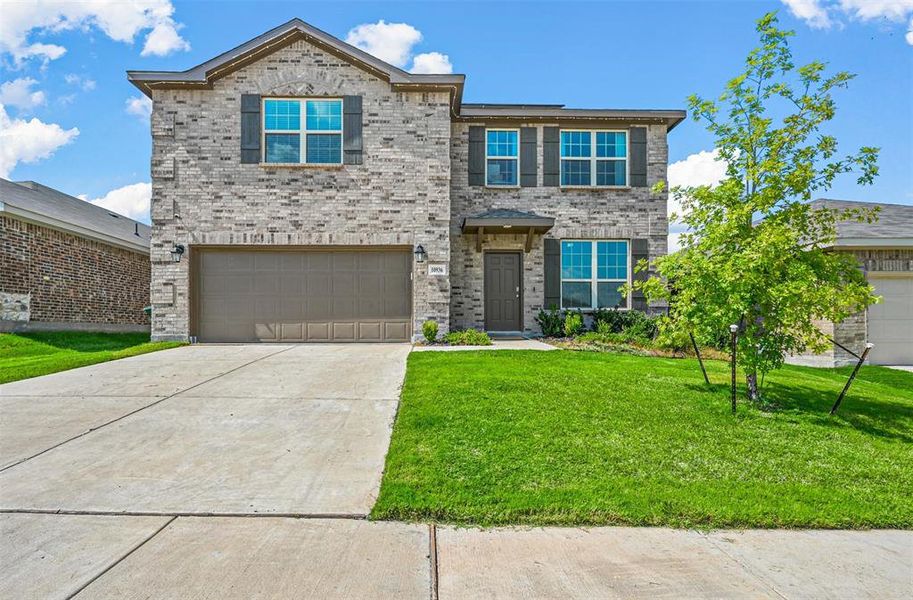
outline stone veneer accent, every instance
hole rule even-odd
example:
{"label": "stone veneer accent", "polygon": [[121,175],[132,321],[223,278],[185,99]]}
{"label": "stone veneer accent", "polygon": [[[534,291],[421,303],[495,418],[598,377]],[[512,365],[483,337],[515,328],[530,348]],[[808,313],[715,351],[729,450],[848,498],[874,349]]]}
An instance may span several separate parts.
{"label": "stone veneer accent", "polygon": [[149,300],[149,258],[143,254],[2,215],[0,219],[0,296],[3,300],[3,320],[79,324],[146,325],[148,321],[143,311]]}
{"label": "stone veneer accent", "polygon": [[[152,212],[152,339],[185,339],[190,335],[188,255],[179,263],[171,262],[169,251],[175,243],[185,244],[191,254],[198,245],[281,246],[424,245],[430,263],[448,261],[450,257],[450,108],[448,92],[394,92],[389,84],[303,41],[298,41],[214,82],[212,90],[157,90],[153,92]],[[362,95],[364,164],[338,167],[271,167],[240,163],[240,97],[247,92],[267,96],[323,96]],[[414,332],[419,336],[422,322],[433,317],[446,332],[450,319],[450,277],[427,277],[424,266],[416,265],[413,287]]]}
{"label": "stone veneer accent", "polygon": [[[537,127],[538,186],[511,189],[468,186],[468,123],[454,123],[451,127],[451,197],[452,217],[450,222],[451,246],[451,323],[454,328],[484,327],[483,272],[483,253],[487,250],[524,250],[525,236],[497,234],[483,236],[482,253],[476,251],[475,234],[462,235],[460,228],[463,219],[493,209],[513,209],[556,218],[555,227],[545,236],[560,239],[648,239],[650,258],[667,253],[667,194],[651,194],[651,187],[657,182],[666,180],[668,155],[666,125],[649,125],[647,135],[647,187],[616,189],[563,189],[556,187],[543,187],[543,126],[559,124],[513,124],[509,127]],[[523,325],[525,333],[541,333],[534,319],[544,303],[544,245],[541,236],[536,236],[531,252],[523,254]],[[632,123],[602,124],[591,128],[628,128]],[[587,125],[573,125],[581,129]]]}

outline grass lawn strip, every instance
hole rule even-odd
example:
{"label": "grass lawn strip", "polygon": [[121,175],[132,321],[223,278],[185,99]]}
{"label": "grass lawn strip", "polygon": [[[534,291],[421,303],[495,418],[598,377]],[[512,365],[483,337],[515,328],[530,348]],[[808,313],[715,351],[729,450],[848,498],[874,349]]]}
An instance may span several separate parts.
{"label": "grass lawn strip", "polygon": [[16,381],[98,363],[180,346],[182,342],[150,342],[148,333],[44,332],[34,332],[19,334],[0,334],[0,383]]}
{"label": "grass lawn strip", "polygon": [[713,386],[705,386],[696,360],[564,351],[545,353],[514,351],[510,352],[411,353],[380,494],[371,517],[379,519],[424,520],[480,525],[521,524],[622,524],[688,527],[818,527],[822,528],[913,527],[913,375],[880,367],[864,366],[836,417],[826,414],[851,370],[787,367],[769,376],[765,396],[776,408],[764,411],[741,404],[737,416],[730,415],[727,363],[706,361]]}

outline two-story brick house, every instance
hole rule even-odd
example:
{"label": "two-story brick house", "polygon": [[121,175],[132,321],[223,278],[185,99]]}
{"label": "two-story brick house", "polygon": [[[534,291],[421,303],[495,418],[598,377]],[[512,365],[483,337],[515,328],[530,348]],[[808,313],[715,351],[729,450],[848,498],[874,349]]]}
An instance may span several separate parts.
{"label": "two-story brick house", "polygon": [[211,341],[406,341],[419,335],[424,320],[435,319],[443,330],[468,327],[536,333],[535,313],[544,306],[646,308],[641,297],[622,297],[617,287],[632,278],[636,260],[665,254],[668,229],[665,194],[651,194],[651,186],[667,176],[667,133],[686,116],[679,110],[577,110],[554,105],[491,105],[462,103],[465,76],[409,74],[296,19],[186,72],[129,72],[129,80],[152,99],[152,293],[154,338]]}

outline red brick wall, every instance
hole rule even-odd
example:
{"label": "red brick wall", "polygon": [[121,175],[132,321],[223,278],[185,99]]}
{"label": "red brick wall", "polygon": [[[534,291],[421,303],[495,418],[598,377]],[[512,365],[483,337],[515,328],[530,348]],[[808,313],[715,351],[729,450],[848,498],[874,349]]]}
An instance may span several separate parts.
{"label": "red brick wall", "polygon": [[149,321],[141,310],[149,304],[150,266],[149,256],[4,216],[0,220],[0,291],[31,294],[31,321],[146,325]]}

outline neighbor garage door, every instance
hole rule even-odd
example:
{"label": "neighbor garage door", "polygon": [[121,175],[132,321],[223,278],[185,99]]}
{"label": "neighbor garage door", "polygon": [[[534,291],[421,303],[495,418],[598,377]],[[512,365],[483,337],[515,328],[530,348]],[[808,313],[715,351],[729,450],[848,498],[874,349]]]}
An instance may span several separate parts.
{"label": "neighbor garage door", "polygon": [[870,275],[869,280],[874,287],[876,294],[883,297],[882,302],[868,307],[868,341],[874,344],[869,360],[874,364],[913,365],[913,276],[907,275],[896,277]]}
{"label": "neighbor garage door", "polygon": [[268,341],[351,342],[408,341],[411,337],[411,253],[409,249],[302,250],[287,251],[204,249],[195,248],[193,281],[195,317],[193,327],[200,341],[215,342]]}

